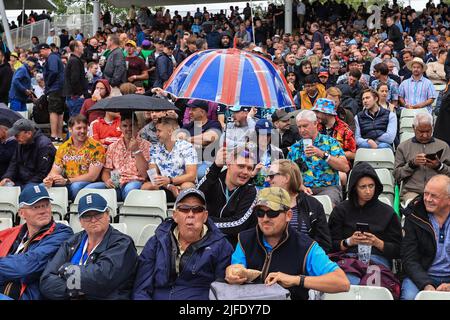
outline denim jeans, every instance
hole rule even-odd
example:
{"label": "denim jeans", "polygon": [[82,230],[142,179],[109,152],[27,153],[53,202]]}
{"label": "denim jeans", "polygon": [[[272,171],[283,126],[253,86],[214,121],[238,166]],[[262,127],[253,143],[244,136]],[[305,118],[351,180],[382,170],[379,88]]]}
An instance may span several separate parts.
{"label": "denim jeans", "polygon": [[68,190],[69,199],[72,200],[74,200],[79,191],[85,187],[90,184],[90,182],[80,181],[78,182],[73,182],[70,184],[66,186]]}
{"label": "denim jeans", "polygon": [[[131,190],[139,190],[141,187],[143,183],[140,181],[131,181],[118,188],[116,188],[117,197],[117,201],[124,201],[128,194]],[[104,182],[95,182],[97,183],[92,183],[86,186],[86,188],[101,189],[106,189],[106,186]]]}
{"label": "denim jeans", "polygon": [[[387,148],[391,148],[392,150],[392,145],[382,142],[376,144],[378,144],[378,149]],[[357,147],[359,148],[364,148],[371,149],[371,147],[368,142],[364,142]]]}
{"label": "denim jeans", "polygon": [[66,102],[69,112],[69,116],[73,116],[79,114],[84,101],[84,99],[79,97],[71,98],[73,97],[68,97],[66,98]]}
{"label": "denim jeans", "polygon": [[12,99],[10,102],[10,109],[16,111],[21,111],[19,112],[27,111],[27,108],[26,103],[15,99]]}
{"label": "denim jeans", "polygon": [[[373,263],[382,265],[388,268],[391,268],[391,264],[388,259],[382,256],[372,254],[370,258],[371,262]],[[351,285],[359,285],[361,278],[358,277],[353,274],[347,273],[346,274],[346,275]],[[354,256],[357,260],[357,254],[349,254],[349,256]]]}
{"label": "denim jeans", "polygon": [[[416,296],[419,292],[420,291],[414,283],[410,278],[406,278],[403,280],[402,287],[401,295],[400,299],[403,300],[414,300]],[[445,283],[450,283],[450,277],[434,277],[430,276],[430,277],[433,282],[433,285],[436,289],[440,284]]]}

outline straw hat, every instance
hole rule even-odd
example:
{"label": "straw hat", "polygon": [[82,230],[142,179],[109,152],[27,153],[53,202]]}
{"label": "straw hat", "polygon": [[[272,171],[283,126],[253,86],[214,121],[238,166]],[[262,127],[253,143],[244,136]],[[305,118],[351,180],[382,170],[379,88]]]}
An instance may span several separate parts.
{"label": "straw hat", "polygon": [[408,62],[407,67],[410,70],[412,70],[412,66],[417,63],[421,65],[424,73],[425,71],[426,73],[427,67],[426,65],[421,58],[417,57],[415,57],[412,61]]}

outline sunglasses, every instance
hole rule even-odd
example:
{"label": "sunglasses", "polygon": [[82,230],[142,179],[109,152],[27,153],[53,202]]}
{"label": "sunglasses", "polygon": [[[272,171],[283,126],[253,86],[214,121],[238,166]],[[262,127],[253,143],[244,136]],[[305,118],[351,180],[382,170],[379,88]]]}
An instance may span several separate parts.
{"label": "sunglasses", "polygon": [[190,213],[192,210],[192,213],[196,214],[204,212],[207,209],[203,206],[195,206],[179,205],[178,207],[177,205],[176,211],[186,214]]}
{"label": "sunglasses", "polygon": [[275,176],[280,175],[282,174],[279,173],[270,172],[267,174],[267,178],[271,179],[272,180]]}
{"label": "sunglasses", "polygon": [[280,211],[268,210],[266,211],[259,208],[255,210],[255,212],[258,218],[263,218],[266,214],[268,218],[275,218],[279,216],[280,214],[284,212],[285,211]]}

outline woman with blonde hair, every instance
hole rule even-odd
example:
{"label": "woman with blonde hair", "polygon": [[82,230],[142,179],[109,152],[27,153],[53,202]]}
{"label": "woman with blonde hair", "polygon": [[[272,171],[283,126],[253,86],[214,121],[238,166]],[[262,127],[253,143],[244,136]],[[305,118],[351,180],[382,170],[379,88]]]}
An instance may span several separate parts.
{"label": "woman with blonde hair", "polygon": [[267,177],[267,182],[269,182],[271,187],[280,187],[288,191],[291,199],[291,208],[293,215],[290,224],[297,230],[308,235],[320,245],[325,252],[331,251],[331,237],[323,207],[321,203],[313,197],[306,194],[308,188],[304,187],[300,170],[297,164],[289,160],[282,159],[272,162]]}

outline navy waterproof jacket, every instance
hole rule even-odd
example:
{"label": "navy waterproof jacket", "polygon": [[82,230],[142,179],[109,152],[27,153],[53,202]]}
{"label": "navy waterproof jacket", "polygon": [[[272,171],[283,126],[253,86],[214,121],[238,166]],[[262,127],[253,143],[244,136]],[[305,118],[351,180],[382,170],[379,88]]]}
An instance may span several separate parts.
{"label": "navy waterproof jacket", "polygon": [[208,231],[204,238],[188,247],[180,259],[180,272],[177,276],[175,269],[175,261],[178,250],[178,246],[172,232],[177,224],[170,218],[162,223],[157,229],[154,236],[148,241],[139,258],[139,264],[133,294],[133,300],[208,300],[210,286],[213,281],[224,278],[226,267],[230,264],[233,248],[226,239],[224,234],[208,219],[207,223]]}
{"label": "navy waterproof jacket", "polygon": [[26,94],[26,90],[32,90],[31,80],[31,76],[29,71],[29,67],[25,64],[17,69],[14,74],[11,82],[11,86],[9,92],[9,100],[17,100],[26,103],[28,97]]}
{"label": "navy waterproof jacket", "polygon": [[63,89],[64,81],[64,64],[63,64],[60,56],[56,53],[51,53],[48,57],[46,62],[43,66],[43,73],[45,84],[45,95],[53,92],[61,91]]}
{"label": "navy waterproof jacket", "polygon": [[79,287],[68,288],[67,284],[71,275],[66,273],[62,275],[60,272],[62,266],[67,267],[72,265],[71,260],[81,243],[83,238],[86,234],[85,230],[76,234],[62,245],[54,257],[48,264],[41,277],[40,289],[42,293],[46,298],[54,300],[75,299],[104,300],[128,300],[130,296],[136,269],[138,256],[132,238],[109,226],[109,228],[101,242],[90,255],[85,265],[78,266],[78,272],[73,276],[80,275]]}

